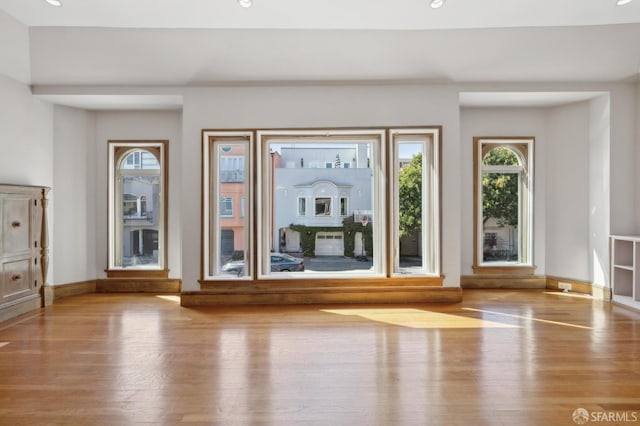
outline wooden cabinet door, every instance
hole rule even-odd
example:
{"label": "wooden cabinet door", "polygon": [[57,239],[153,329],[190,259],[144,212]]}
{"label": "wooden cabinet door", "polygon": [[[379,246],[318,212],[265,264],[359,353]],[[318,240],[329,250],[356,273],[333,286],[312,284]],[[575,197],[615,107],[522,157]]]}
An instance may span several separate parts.
{"label": "wooden cabinet door", "polygon": [[31,249],[30,233],[30,208],[31,200],[27,195],[11,194],[7,194],[1,199],[2,207],[2,255],[8,255],[26,253]]}

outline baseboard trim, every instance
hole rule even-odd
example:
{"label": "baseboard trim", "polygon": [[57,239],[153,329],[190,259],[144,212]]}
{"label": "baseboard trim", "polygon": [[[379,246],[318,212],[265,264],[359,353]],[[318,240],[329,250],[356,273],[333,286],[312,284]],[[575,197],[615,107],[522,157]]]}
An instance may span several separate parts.
{"label": "baseboard trim", "polygon": [[86,281],[57,285],[48,285],[46,289],[50,296],[52,302],[64,298],[78,295],[96,293],[96,280],[90,280]]}
{"label": "baseboard trim", "polygon": [[129,292],[144,293],[180,293],[182,281],[180,279],[164,278],[107,278],[96,280],[96,293],[125,293]]}
{"label": "baseboard trim", "polygon": [[460,284],[463,289],[542,289],[546,288],[546,277],[537,275],[500,274],[488,274],[484,275],[464,275],[460,277]]}
{"label": "baseboard trim", "polygon": [[560,283],[571,284],[570,292],[590,295],[597,299],[607,301],[611,300],[611,289],[595,284],[580,280],[548,275],[525,275],[511,274],[507,275],[494,274],[490,275],[463,275],[460,279],[462,289],[545,289],[559,291],[564,291],[560,287]]}
{"label": "baseboard trim", "polygon": [[610,288],[603,287],[586,281],[554,276],[547,276],[547,289],[553,290],[564,291],[560,287],[560,283],[570,284],[571,287],[570,292],[590,295],[597,299],[602,300],[610,301],[612,296]]}

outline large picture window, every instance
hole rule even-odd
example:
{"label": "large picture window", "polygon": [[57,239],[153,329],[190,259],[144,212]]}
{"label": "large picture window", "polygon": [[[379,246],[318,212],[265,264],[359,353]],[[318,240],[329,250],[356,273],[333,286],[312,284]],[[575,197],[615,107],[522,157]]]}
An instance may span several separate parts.
{"label": "large picture window", "polygon": [[126,141],[109,141],[109,242],[108,259],[109,263],[108,274],[115,271],[158,270],[165,270],[166,260],[166,169],[166,142]]}
{"label": "large picture window", "polygon": [[533,160],[533,138],[474,138],[474,148],[475,250],[474,270],[478,272],[487,271],[498,272],[503,268],[512,271],[516,268],[523,268],[522,272],[533,272],[532,254]]}
{"label": "large picture window", "polygon": [[[407,276],[426,276],[440,282],[440,220],[439,161],[440,127],[433,128],[280,130],[232,131],[203,130],[203,280],[222,281],[237,279],[272,280],[343,278],[347,279],[370,278],[381,279]],[[245,217],[233,212],[238,196],[245,197],[249,214]],[[236,165],[242,165],[243,170],[232,171]]]}

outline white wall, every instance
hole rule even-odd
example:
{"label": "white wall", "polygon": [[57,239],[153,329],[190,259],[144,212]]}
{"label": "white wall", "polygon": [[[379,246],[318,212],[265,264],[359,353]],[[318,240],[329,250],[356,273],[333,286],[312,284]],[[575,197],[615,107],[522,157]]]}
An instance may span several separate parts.
{"label": "white wall", "polygon": [[[589,208],[589,219],[590,279],[593,284],[600,287],[610,287],[609,241],[611,210],[611,176],[614,168],[610,161],[611,141],[610,95],[606,93],[589,102],[589,146],[590,166],[589,189],[590,193]],[[632,189],[634,185],[631,181],[629,185]],[[629,157],[633,157],[632,153],[628,153]]]}
{"label": "white wall", "polygon": [[[263,128],[389,126],[420,125],[443,125],[443,163],[457,164],[460,153],[458,93],[454,86],[364,86],[336,86],[191,88],[185,89],[184,106],[181,205],[194,207],[183,209],[183,291],[199,290],[201,230],[200,204],[201,192],[201,129],[224,128]],[[460,229],[460,182],[459,167],[443,167],[443,263],[442,272],[445,276],[445,285],[459,285]]]}
{"label": "white wall", "polygon": [[586,281],[590,282],[590,212],[590,110],[588,101],[548,109],[547,114],[547,124],[548,146],[546,160],[547,194],[546,225],[546,273],[553,276]]}
{"label": "white wall", "polygon": [[[53,106],[33,98],[28,87],[0,74],[0,182],[11,184],[45,186],[53,187]],[[54,192],[50,191],[49,200],[48,222],[50,235],[53,231],[53,224]],[[50,239],[50,266],[47,281],[50,284],[53,274],[55,255],[55,242]]]}
{"label": "white wall", "polygon": [[[638,82],[636,86],[636,120],[635,118],[636,126],[636,164],[640,164],[640,82]],[[636,192],[636,211],[640,211],[640,182],[637,182],[640,176],[636,176],[635,184]],[[636,229],[640,231],[640,215],[636,215]]]}
{"label": "white wall", "polygon": [[91,280],[96,278],[98,272],[96,258],[96,231],[98,227],[96,209],[96,200],[103,197],[102,193],[96,193],[96,170],[95,113],[67,107],[56,106],[54,110],[54,184],[56,199],[54,214],[55,220],[55,228],[53,234],[53,240],[55,247],[53,285],[66,284]]}
{"label": "white wall", "polygon": [[610,102],[610,165],[611,169],[610,184],[610,234],[636,235],[640,230],[637,226],[636,202],[637,172],[636,156],[637,150],[637,126],[635,121],[637,117],[636,96],[633,84],[616,85],[611,89]]}
{"label": "white wall", "polygon": [[[99,278],[104,278],[107,265],[107,202],[108,140],[169,140],[168,149],[168,179],[169,183],[168,194],[168,265],[170,278],[182,278],[183,266],[180,258],[182,240],[181,229],[183,205],[180,201],[181,182],[182,176],[180,170],[183,147],[181,122],[182,116],[181,111],[130,111],[108,112],[96,112],[96,129],[95,138],[97,163],[94,172],[96,176],[96,194],[102,194],[96,201],[96,267]],[[184,210],[200,212],[199,197],[194,204],[186,205]],[[201,166],[197,163],[188,165],[188,167],[198,170]],[[188,190],[195,192],[195,188]]]}
{"label": "white wall", "polygon": [[52,186],[53,182],[53,106],[32,97],[29,87],[8,78],[0,75],[0,182],[18,184]]}
{"label": "white wall", "polygon": [[31,78],[30,67],[30,44],[28,27],[17,21],[7,14],[2,10],[0,10],[0,50],[2,53],[0,56],[0,75],[4,75],[22,83],[28,84]]}
{"label": "white wall", "polygon": [[[462,200],[461,235],[461,270],[463,275],[472,275],[473,250],[473,137],[523,136],[535,138],[534,151],[534,245],[533,261],[536,266],[535,274],[545,274],[546,268],[545,250],[546,228],[545,210],[547,205],[546,200],[546,154],[548,147],[545,110],[541,108],[462,108],[460,116],[461,128],[461,142],[462,152],[459,158],[460,164],[458,168],[462,183],[460,191]],[[450,168],[456,164],[445,162],[443,167]],[[445,211],[445,217],[450,213]]]}

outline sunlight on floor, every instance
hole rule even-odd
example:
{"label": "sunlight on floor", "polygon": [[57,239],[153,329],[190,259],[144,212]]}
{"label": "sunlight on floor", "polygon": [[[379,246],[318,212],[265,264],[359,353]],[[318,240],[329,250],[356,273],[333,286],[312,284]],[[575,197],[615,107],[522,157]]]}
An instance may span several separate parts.
{"label": "sunlight on floor", "polygon": [[376,308],[372,309],[333,309],[321,310],[324,312],[341,315],[352,316],[358,316],[373,321],[413,328],[517,328],[518,326],[510,324],[505,324],[498,322],[449,314],[406,308]]}
{"label": "sunlight on floor", "polygon": [[172,295],[157,295],[156,297],[169,301],[180,304],[181,298],[180,300],[180,296]]}
{"label": "sunlight on floor", "polygon": [[559,296],[564,297],[568,297],[586,299],[593,299],[593,296],[585,294],[574,293],[559,291],[548,291],[543,293],[546,293],[544,294]]}
{"label": "sunlight on floor", "polygon": [[0,342],[0,348],[1,348],[9,344],[11,342]]}
{"label": "sunlight on floor", "polygon": [[539,322],[544,323],[564,326],[569,327],[591,330],[592,327],[577,325],[564,322],[553,321],[536,318],[517,315],[503,313],[492,311],[482,310],[471,308],[462,308],[463,310],[488,314],[506,317],[526,320]]}

